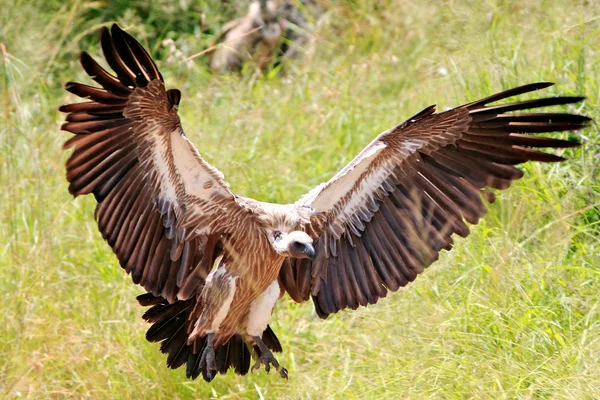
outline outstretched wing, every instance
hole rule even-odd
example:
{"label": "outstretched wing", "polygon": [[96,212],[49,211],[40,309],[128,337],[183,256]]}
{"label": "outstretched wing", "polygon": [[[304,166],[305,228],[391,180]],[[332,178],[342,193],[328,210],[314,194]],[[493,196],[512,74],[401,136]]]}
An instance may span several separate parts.
{"label": "outstretched wing", "polygon": [[289,259],[285,261],[280,274],[280,281],[294,300],[305,301],[312,295],[318,315],[323,318],[344,308],[375,303],[390,290],[394,291],[411,281],[437,258],[441,249],[451,249],[453,232],[465,238],[469,233],[468,223],[475,224],[486,212],[484,201],[494,202],[494,195],[489,189],[507,189],[513,181],[522,177],[523,172],[513,166],[528,161],[555,162],[565,160],[559,156],[538,151],[533,148],[559,148],[579,146],[576,142],[530,135],[535,133],[577,130],[585,126],[590,119],[584,116],[559,113],[510,113],[540,107],[580,102],[582,97],[553,97],[491,106],[487,104],[513,96],[548,87],[552,83],[538,83],[512,89],[436,115],[433,105],[405,122],[381,134],[348,165],[330,180],[314,189],[298,201],[297,206],[310,208],[314,213],[307,231],[316,238],[316,257],[314,261]]}
{"label": "outstretched wing", "polygon": [[68,113],[62,129],[76,134],[63,145],[74,150],[66,165],[70,192],[75,196],[92,193],[98,202],[95,213],[101,233],[116,254],[122,267],[146,290],[173,302],[176,298],[187,299],[195,292],[212,266],[220,236],[227,229],[228,215],[238,209],[234,194],[229,191],[221,173],[201,158],[198,152],[185,136],[177,112],[180,96],[179,90],[165,90],[163,79],[151,57],[136,40],[114,24],[110,30],[102,29],[101,40],[104,57],[117,76],[111,75],[85,52],[81,54],[81,64],[93,80],[100,84],[101,88],[70,82],[66,84],[67,91],[91,101],[61,106],[60,111]]}

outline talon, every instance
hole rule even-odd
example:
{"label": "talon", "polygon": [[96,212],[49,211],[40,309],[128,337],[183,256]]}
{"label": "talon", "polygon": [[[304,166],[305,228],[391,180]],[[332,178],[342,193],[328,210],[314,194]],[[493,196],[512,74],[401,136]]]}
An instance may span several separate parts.
{"label": "talon", "polygon": [[253,366],[251,368],[251,372],[254,373],[254,371],[259,369],[261,364],[260,360],[258,359],[257,359]]}
{"label": "talon", "polygon": [[215,375],[216,371],[211,370],[206,370],[203,374],[205,377],[205,381],[206,379],[209,383],[210,382],[215,378]]}
{"label": "talon", "polygon": [[279,371],[280,376],[285,379],[288,380],[288,372],[286,368],[282,367],[281,368]]}
{"label": "talon", "polygon": [[203,368],[205,365],[208,370],[216,370],[216,366],[214,350],[212,347],[207,347],[204,351],[201,357],[202,357],[201,361],[200,368]]}
{"label": "talon", "polygon": [[253,357],[255,357],[255,363],[252,368],[252,372],[257,369],[259,369],[261,364],[265,366],[265,370],[268,374],[271,369],[271,365],[277,371],[282,378],[288,379],[288,370],[282,367],[272,353],[259,337],[254,337],[254,339],[259,349],[260,349],[261,355],[259,356],[255,353],[253,353]]}
{"label": "talon", "polygon": [[201,356],[200,368],[203,369],[206,365],[206,369],[212,371],[216,371],[216,366],[214,349],[213,345],[214,339],[214,333],[209,333],[206,346]]}

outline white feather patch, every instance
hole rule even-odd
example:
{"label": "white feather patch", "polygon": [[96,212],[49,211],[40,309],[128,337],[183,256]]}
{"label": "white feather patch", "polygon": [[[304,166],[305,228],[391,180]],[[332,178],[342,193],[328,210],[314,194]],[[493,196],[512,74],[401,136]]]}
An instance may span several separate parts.
{"label": "white feather patch", "polygon": [[[152,146],[153,152],[153,162],[157,172],[162,198],[175,206],[177,198],[175,188],[175,183],[171,180],[168,167],[169,161],[172,156],[167,150],[166,146],[161,145],[160,140],[155,140],[156,143]],[[156,138],[156,136],[160,130],[158,126],[148,135]]]}
{"label": "white feather patch", "polygon": [[278,300],[280,293],[280,288],[277,280],[274,280],[266,290],[262,293],[252,302],[249,314],[248,315],[246,329],[249,336],[262,336],[263,333],[270,321],[273,309],[277,300]]}
{"label": "white feather patch", "polygon": [[383,181],[389,177],[391,167],[388,162],[380,167],[377,171],[375,171],[363,179],[355,195],[350,198],[343,211],[347,217],[353,215],[357,208],[364,206],[366,199],[371,196],[382,185]]}
{"label": "white feather patch", "polygon": [[172,157],[177,171],[183,182],[186,192],[208,200],[214,192],[222,189],[222,184],[215,179],[215,175],[222,180],[222,174],[217,170],[202,160],[199,154],[189,141],[178,132],[180,131],[176,131],[171,134]]}
{"label": "white feather patch", "polygon": [[[377,143],[359,154],[356,158],[329,181],[330,183],[321,190],[321,186],[314,189],[319,189],[315,198],[310,205],[315,211],[320,212],[327,211],[333,208],[338,201],[351,191],[362,175],[368,168],[372,162],[386,146],[384,143]],[[308,199],[311,195],[312,191],[307,194]],[[364,185],[364,181],[360,188],[362,189]]]}

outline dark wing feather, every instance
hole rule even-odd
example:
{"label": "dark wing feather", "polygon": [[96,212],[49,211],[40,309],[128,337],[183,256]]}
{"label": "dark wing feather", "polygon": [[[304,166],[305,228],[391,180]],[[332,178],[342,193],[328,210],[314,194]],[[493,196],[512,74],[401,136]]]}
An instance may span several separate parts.
{"label": "dark wing feather", "polygon": [[[99,87],[70,82],[66,86],[67,91],[91,101],[62,106],[60,110],[68,114],[62,129],[75,134],[63,147],[75,149],[67,162],[67,176],[70,192],[75,196],[92,193],[98,202],[95,214],[100,231],[117,256],[122,267],[132,276],[132,280],[156,296],[162,296],[170,302],[187,299],[201,287],[214,259],[214,249],[220,236],[227,228],[228,214],[240,210],[221,173],[202,159],[183,133],[177,113],[180,96],[179,90],[165,90],[163,79],[151,57],[137,41],[114,24],[110,31],[106,28],[102,29],[101,40],[104,57],[117,76],[111,75],[86,53],[81,54],[81,65]],[[174,356],[173,363],[180,361]]]}
{"label": "dark wing feather", "polygon": [[306,230],[314,234],[317,254],[314,261],[287,259],[281,268],[280,281],[294,300],[305,301],[312,296],[318,315],[323,318],[344,308],[375,303],[390,290],[394,291],[412,281],[428,266],[436,260],[441,249],[451,250],[453,243],[452,234],[466,237],[470,231],[465,221],[474,224],[487,212],[485,202],[494,202],[495,196],[489,189],[506,189],[524,174],[515,165],[528,161],[557,162],[565,159],[556,155],[542,152],[533,148],[562,148],[579,146],[577,142],[532,135],[537,133],[579,130],[591,120],[584,116],[565,113],[512,113],[535,108],[580,102],[582,97],[553,97],[487,106],[493,102],[547,87],[552,84],[543,82],[519,87],[437,114],[434,107],[429,107],[403,123],[381,134],[352,161],[329,181],[312,190],[297,203],[297,207],[310,208],[314,214]]}
{"label": "dark wing feather", "polygon": [[[90,101],[62,106],[59,110],[68,113],[62,129],[75,134],[63,146],[74,150],[66,164],[70,192],[75,196],[92,193],[98,202],[94,215],[104,239],[109,243],[124,270],[131,275],[133,282],[142,286],[149,292],[137,298],[142,305],[152,306],[143,317],[153,324],[145,336],[152,342],[161,342],[161,352],[168,354],[167,365],[175,369],[187,363],[187,377],[197,378],[201,373],[207,381],[215,377],[214,372],[200,369],[200,355],[206,341],[204,336],[189,342],[189,316],[196,303],[196,293],[200,292],[222,246],[220,242],[223,235],[235,235],[235,225],[230,220],[246,213],[229,190],[220,172],[203,160],[184,134],[176,112],[181,96],[178,89],[165,90],[163,79],[151,57],[137,41],[114,24],[110,31],[102,29],[101,41],[104,57],[117,76],[111,75],[86,53],[81,54],[81,65],[99,87],[70,82],[65,86],[68,91]],[[247,374],[251,355],[241,336],[237,335],[216,351],[218,371],[224,374],[231,365],[238,374]],[[273,350],[282,350],[275,335],[268,329],[265,333]]]}

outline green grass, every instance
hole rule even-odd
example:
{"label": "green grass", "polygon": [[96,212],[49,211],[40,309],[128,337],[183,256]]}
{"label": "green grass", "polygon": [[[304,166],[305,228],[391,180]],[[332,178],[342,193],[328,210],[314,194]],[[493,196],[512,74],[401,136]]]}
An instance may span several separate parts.
{"label": "green grass", "polygon": [[591,1],[514,2],[494,0],[428,2],[356,0],[332,5],[304,59],[294,60],[283,73],[257,77],[251,69],[241,76],[210,77],[201,57],[190,67],[168,60],[160,39],[172,37],[187,56],[200,51],[212,40],[212,28],[223,19],[218,1],[183,2],[198,16],[205,10],[208,29],[197,29],[183,11],[164,2],[149,11],[140,10],[142,2],[121,2],[111,8],[102,2],[9,0],[0,10],[0,40],[6,47],[0,66],[0,398],[287,398],[513,398],[600,399],[600,231],[599,136],[596,124],[577,134],[585,145],[579,150],[566,152],[571,161],[557,165],[525,164],[526,177],[500,196],[483,222],[412,284],[367,309],[337,313],[324,322],[316,317],[311,304],[298,305],[285,298],[276,307],[273,326],[285,349],[279,360],[291,371],[289,382],[263,371],[243,377],[221,375],[211,384],[186,380],[183,370],[168,370],[157,345],[145,342],[146,325],[134,297],[143,291],[131,283],[95,228],[92,198],[70,199],[63,173],[67,156],[60,148],[69,135],[58,130],[63,117],[55,109],[73,99],[60,88],[67,80],[86,80],[76,61],[79,49],[99,54],[97,27],[117,20],[152,48],[169,86],[183,89],[180,113],[187,133],[205,158],[224,172],[234,192],[267,201],[290,202],[337,171],[379,132],[436,102],[441,110],[519,84],[543,80],[558,82],[548,93],[588,96],[582,108],[566,108],[600,120],[600,3]]}

